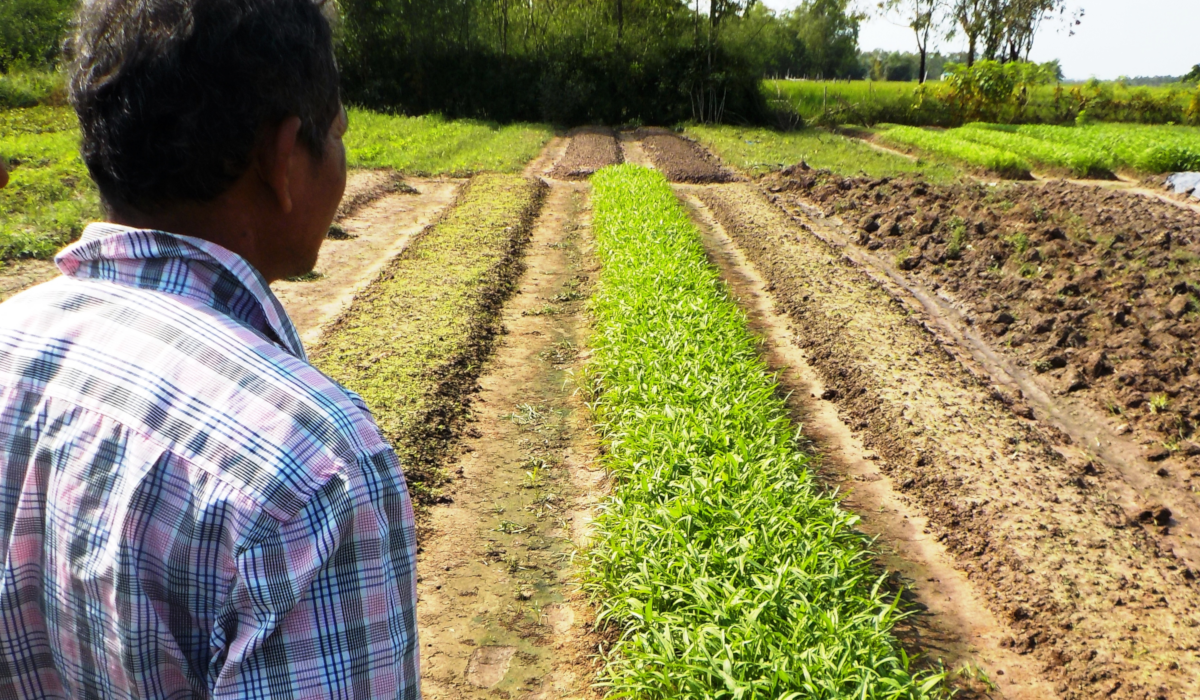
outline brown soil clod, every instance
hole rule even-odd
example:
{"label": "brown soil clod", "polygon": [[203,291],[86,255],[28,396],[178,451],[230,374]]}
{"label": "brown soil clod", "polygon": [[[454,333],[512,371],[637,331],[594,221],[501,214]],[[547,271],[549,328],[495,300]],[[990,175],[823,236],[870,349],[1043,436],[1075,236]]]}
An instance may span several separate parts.
{"label": "brown soil clod", "polygon": [[739,179],[735,173],[720,163],[716,157],[701,145],[666,129],[650,128],[642,128],[635,131],[635,136],[657,170],[661,171],[671,182],[700,184],[733,182]]}
{"label": "brown soil clod", "polygon": [[563,180],[584,180],[600,169],[623,162],[622,153],[615,134],[611,129],[603,127],[584,127],[572,131],[568,136],[570,140],[565,152],[548,175],[552,178]]}

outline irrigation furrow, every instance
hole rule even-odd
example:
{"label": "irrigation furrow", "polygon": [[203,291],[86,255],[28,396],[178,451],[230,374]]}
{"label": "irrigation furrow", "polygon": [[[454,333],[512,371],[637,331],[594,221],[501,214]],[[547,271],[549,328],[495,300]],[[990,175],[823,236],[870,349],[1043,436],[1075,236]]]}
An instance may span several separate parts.
{"label": "irrigation furrow", "polygon": [[419,622],[423,648],[423,690],[426,698],[526,698],[595,697],[591,685],[596,669],[593,658],[599,642],[592,634],[590,609],[572,582],[572,555],[586,539],[591,510],[605,488],[604,472],[593,464],[595,445],[572,378],[586,341],[585,305],[595,271],[590,256],[586,185],[551,184],[524,255],[524,271],[515,282],[514,294],[498,313],[504,331],[483,367],[479,392],[471,397],[471,417],[448,470],[452,478],[423,520],[418,568]]}

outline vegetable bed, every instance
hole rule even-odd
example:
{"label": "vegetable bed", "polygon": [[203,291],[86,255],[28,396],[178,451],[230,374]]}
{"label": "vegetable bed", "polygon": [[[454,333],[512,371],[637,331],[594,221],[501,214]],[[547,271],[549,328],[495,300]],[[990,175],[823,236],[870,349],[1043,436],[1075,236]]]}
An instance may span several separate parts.
{"label": "vegetable bed", "polygon": [[934,156],[946,158],[979,168],[1008,179],[1030,179],[1031,164],[1026,160],[1006,150],[958,138],[951,132],[926,130],[921,128],[904,126],[893,126],[880,133],[878,137],[885,142],[903,147],[914,148]]}
{"label": "vegetable bed", "polygon": [[597,519],[587,586],[602,601],[600,617],[622,630],[607,667],[605,682],[618,698],[925,698],[941,693],[941,676],[914,671],[891,631],[903,614],[870,560],[868,539],[855,529],[858,521],[817,483],[775,381],[759,355],[759,341],[749,332],[743,315],[708,262],[698,234],[661,174],[629,164],[603,170],[593,178],[594,228],[603,269],[593,305],[596,320],[588,384],[606,451],[604,461],[615,477],[614,491]]}
{"label": "vegetable bed", "polygon": [[473,178],[458,204],[438,223],[413,242],[327,331],[311,354],[314,365],[362,397],[371,409],[384,435],[392,442],[405,465],[405,474],[418,502],[427,503],[444,480],[439,460],[454,437],[453,427],[466,417],[465,395],[471,392],[499,327],[499,310],[520,272],[521,255],[542,200],[544,186],[516,175],[485,174]]}

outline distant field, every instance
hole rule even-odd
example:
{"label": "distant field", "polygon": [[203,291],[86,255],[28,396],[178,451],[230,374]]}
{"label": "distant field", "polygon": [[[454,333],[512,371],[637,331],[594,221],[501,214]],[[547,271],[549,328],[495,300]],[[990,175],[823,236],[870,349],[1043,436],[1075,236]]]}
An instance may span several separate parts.
{"label": "distant field", "polygon": [[[78,154],[78,125],[72,109],[65,107],[39,106],[27,108],[0,110],[0,153],[11,169],[11,184],[0,192],[0,261],[24,258],[47,259],[79,235],[87,222],[101,216],[98,195]],[[539,152],[552,135],[551,128],[538,125],[497,126],[473,121],[450,121],[437,117],[395,117],[355,109],[351,113],[351,129],[346,138],[350,166],[358,168],[390,168],[412,175],[465,175],[487,171],[508,173],[518,171]]]}
{"label": "distant field", "polygon": [[[955,126],[955,114],[939,99],[946,87],[940,82],[929,82],[923,87],[911,82],[772,80],[763,82],[764,95],[776,108],[785,108],[809,121],[819,119],[826,111],[835,112],[843,123],[860,123],[860,117],[876,123],[886,122],[917,126]],[[1142,106],[1153,100],[1164,101],[1179,113],[1178,121],[1197,90],[1177,87],[1124,87],[1116,83],[1106,83],[1102,86],[1113,103],[1107,108],[1113,113],[1112,120],[1162,122],[1168,121],[1140,112]],[[1032,90],[1024,121],[1048,123],[1061,121],[1059,111],[1073,105],[1069,92],[1075,85],[1063,84],[1059,95],[1059,85],[1038,86]]]}
{"label": "distant field", "polygon": [[1081,127],[1022,125],[971,124],[963,128],[941,131],[904,126],[885,127],[878,132],[878,138],[890,144],[909,149],[928,157],[959,163],[1011,178],[1026,178],[1035,168],[1054,174],[1069,174],[1080,177],[1110,177],[1113,171],[1123,171],[1134,175],[1157,174],[1200,169],[1200,128],[1195,127],[1124,124],[1103,124]]}
{"label": "distant field", "polygon": [[535,156],[553,135],[552,128],[543,125],[519,124],[503,126],[470,120],[450,121],[439,116],[407,117],[386,115],[362,110],[350,110],[350,130],[345,138],[351,167],[372,168],[392,168],[406,173],[425,175],[464,175],[484,171],[507,173],[519,171]]}
{"label": "distant field", "polygon": [[842,175],[851,176],[862,173],[872,177],[886,177],[920,174],[935,182],[948,182],[957,179],[960,173],[952,164],[916,161],[874,149],[863,143],[822,129],[810,129],[794,132],[780,132],[767,129],[726,126],[692,126],[685,132],[712,150],[728,163],[744,171],[757,175],[779,170],[802,161],[815,168],[827,169]]}

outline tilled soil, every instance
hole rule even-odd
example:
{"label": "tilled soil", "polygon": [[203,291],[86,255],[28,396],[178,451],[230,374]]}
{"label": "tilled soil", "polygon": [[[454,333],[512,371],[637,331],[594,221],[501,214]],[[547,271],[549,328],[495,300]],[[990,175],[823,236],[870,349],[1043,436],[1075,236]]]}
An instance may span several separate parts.
{"label": "tilled soil", "polygon": [[390,170],[357,170],[351,172],[348,177],[344,195],[336,215],[338,221],[353,216],[365,206],[386,195],[397,193],[408,194],[418,194],[418,190],[408,184],[400,173]]}
{"label": "tilled soil", "polygon": [[934,186],[918,181],[875,181],[796,171],[767,184],[784,207],[813,202],[828,216],[836,215],[856,228],[856,242],[959,302],[968,319],[986,340],[1005,347],[1021,366],[1038,375],[1047,392],[1090,402],[1097,412],[1107,413],[1111,429],[1141,444],[1141,468],[1190,492],[1200,472],[1200,444],[1192,441],[1200,418],[1200,366],[1196,361],[1200,316],[1200,215],[1135,194],[1061,182],[1033,186],[988,187],[981,185]]}
{"label": "tilled soil", "polygon": [[[836,403],[844,421],[861,435],[864,445],[878,455],[879,470],[928,520],[927,532],[947,549],[998,619],[1011,630],[1003,647],[1041,664],[1043,676],[1063,698],[1130,698],[1189,697],[1200,684],[1199,594],[1194,573],[1165,548],[1153,512],[1146,523],[1135,522],[1114,499],[1115,483],[1102,464],[1067,444],[1060,432],[1011,408],[1012,396],[987,384],[985,371],[970,371],[971,359],[930,332],[932,322],[900,300],[905,290],[890,287],[825,243],[801,212],[790,218],[750,186],[708,188],[698,194],[764,278],[777,304],[792,320],[796,341],[826,384],[825,397]],[[1004,669],[984,669],[995,676]]]}
{"label": "tilled soil", "polygon": [[636,130],[634,136],[649,157],[655,168],[663,173],[673,183],[722,183],[738,180],[737,175],[721,164],[718,159],[700,145],[665,129],[644,129]]}
{"label": "tilled soil", "polygon": [[552,187],[535,228],[519,290],[502,312],[506,333],[480,379],[481,391],[473,399],[474,422],[452,469],[456,477],[445,493],[445,504],[429,509],[421,527],[418,590],[424,696],[431,699],[505,697],[532,700],[599,697],[591,685],[598,668],[595,653],[601,640],[591,632],[595,616],[573,583],[573,555],[587,540],[592,509],[607,487],[603,470],[594,464],[596,441],[589,428],[588,411],[575,394],[571,376],[580,363],[587,330],[584,306],[596,270],[590,257],[585,189],[559,184]]}
{"label": "tilled soil", "polygon": [[600,169],[623,162],[622,153],[615,134],[611,129],[600,127],[585,127],[572,131],[569,135],[570,141],[566,151],[548,175],[554,179],[567,180],[585,180]]}

